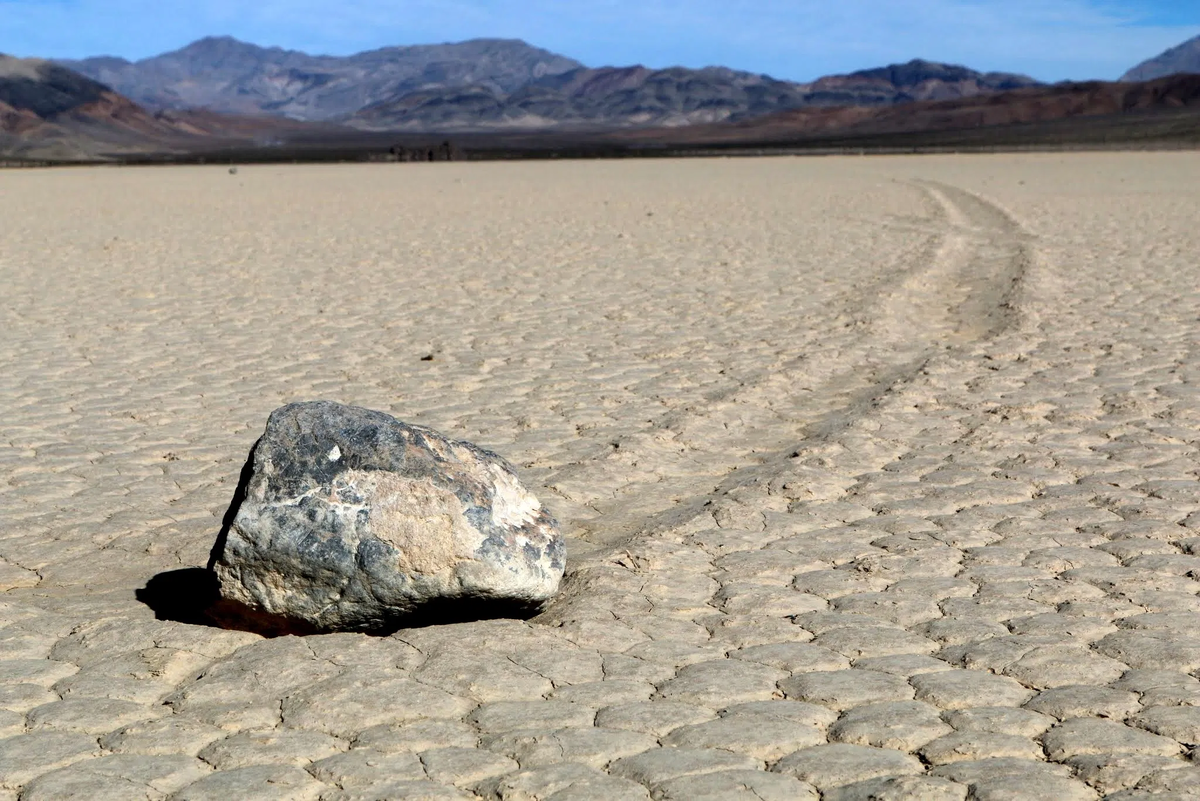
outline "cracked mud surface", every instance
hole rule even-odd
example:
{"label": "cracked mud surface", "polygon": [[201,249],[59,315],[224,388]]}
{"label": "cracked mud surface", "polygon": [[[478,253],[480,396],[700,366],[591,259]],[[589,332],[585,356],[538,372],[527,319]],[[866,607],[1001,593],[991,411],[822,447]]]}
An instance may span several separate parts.
{"label": "cracked mud surface", "polygon": [[[1200,797],[1200,453],[1200,158],[1192,154],[1085,155],[303,167],[18,171],[0,173],[0,326],[0,799],[756,799]],[[563,594],[541,617],[411,628],[385,638],[349,634],[275,638],[156,618],[133,594],[155,575],[204,564],[247,453],[273,407],[319,397],[375,408],[501,452],[562,521],[570,542]]]}

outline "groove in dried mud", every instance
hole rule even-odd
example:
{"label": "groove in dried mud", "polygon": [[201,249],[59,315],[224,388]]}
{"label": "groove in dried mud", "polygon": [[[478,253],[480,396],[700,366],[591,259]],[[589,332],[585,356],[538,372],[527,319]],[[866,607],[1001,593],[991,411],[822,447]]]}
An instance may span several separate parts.
{"label": "groove in dried mud", "polygon": [[[760,375],[731,391],[722,401],[750,413],[759,412],[762,424],[742,427],[705,442],[704,452],[689,454],[698,462],[710,461],[715,471],[688,478],[686,487],[674,486],[668,496],[658,484],[624,487],[612,509],[587,522],[568,521],[572,536],[595,546],[619,546],[632,538],[676,528],[708,512],[707,506],[741,486],[766,481],[779,474],[797,452],[825,440],[848,425],[899,384],[918,373],[932,355],[973,346],[1021,324],[1020,288],[1030,265],[1029,237],[1006,211],[982,197],[951,185],[917,180],[907,185],[920,192],[934,211],[931,232],[921,246],[913,250],[874,287],[874,295],[845,327],[851,334],[836,358],[828,356],[821,364],[801,356],[790,361],[782,371]],[[656,428],[668,434],[680,432],[687,425],[687,414],[677,412],[656,421]],[[813,373],[828,375],[824,381],[800,392]],[[747,452],[748,440],[756,445]]]}

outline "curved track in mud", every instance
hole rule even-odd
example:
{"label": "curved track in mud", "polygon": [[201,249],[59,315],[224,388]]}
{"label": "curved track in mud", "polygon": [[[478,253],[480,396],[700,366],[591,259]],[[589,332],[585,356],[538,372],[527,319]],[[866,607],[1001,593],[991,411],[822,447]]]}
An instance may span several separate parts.
{"label": "curved track in mud", "polygon": [[[629,446],[597,456],[617,469],[630,462],[662,455],[697,466],[685,479],[663,484],[630,483],[604,502],[597,517],[576,528],[571,534],[594,544],[617,544],[630,536],[676,526],[697,515],[714,500],[747,483],[769,481],[807,442],[822,439],[918,370],[930,355],[979,343],[1020,322],[1020,286],[1029,266],[1029,236],[1005,210],[978,195],[943,183],[916,180],[907,185],[918,192],[931,214],[916,227],[925,238],[893,265],[862,297],[844,297],[827,320],[803,320],[806,325],[841,327],[845,332],[834,354],[815,358],[800,356],[786,363],[782,369],[753,377],[701,407],[671,413],[654,422],[655,440],[676,446],[645,456]],[[688,435],[698,416],[719,424],[705,426],[702,438]],[[553,476],[545,484],[553,489]]]}

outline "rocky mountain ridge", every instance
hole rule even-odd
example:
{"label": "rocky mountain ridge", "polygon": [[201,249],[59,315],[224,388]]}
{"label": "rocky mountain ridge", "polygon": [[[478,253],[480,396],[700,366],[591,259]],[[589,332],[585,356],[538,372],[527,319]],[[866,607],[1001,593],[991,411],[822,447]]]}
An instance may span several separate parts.
{"label": "rocky mountain ridge", "polygon": [[676,126],[744,119],[794,108],[836,105],[881,106],[927,99],[953,99],[1038,84],[1028,77],[998,73],[984,74],[962,67],[915,60],[908,63],[839,76],[829,76],[807,84],[782,81],[767,76],[717,67],[700,69],[672,68],[654,70],[640,66],[620,68],[581,68],[536,79],[512,93],[504,94],[477,86],[408,93],[364,108],[349,119],[350,124],[369,129],[409,129],[438,128],[445,130],[505,127],[577,127]]}
{"label": "rocky mountain ridge", "polygon": [[814,105],[883,105],[929,99],[952,99],[1037,84],[1027,76],[982,72],[920,60],[800,84],[722,67],[653,69],[642,66],[593,68],[518,40],[481,39],[452,44],[385,48],[345,57],[313,56],[297,51],[260,47],[227,37],[208,37],[171,53],[135,62],[105,56],[61,63],[111,87],[139,103],[155,109],[205,108],[216,112],[275,115],[300,120],[336,121],[367,129],[451,130],[488,130],[497,128],[610,127],[707,123]]}
{"label": "rocky mountain ridge", "polygon": [[452,44],[383,48],[346,57],[316,56],[276,47],[264,48],[228,37],[207,37],[173,52],[134,62],[108,56],[59,63],[106,84],[140,104],[157,109],[206,108],[218,112],[248,114],[263,113],[310,121],[340,119],[393,94],[447,86],[481,86],[495,92],[510,92],[539,77],[580,67],[579,62],[513,40],[481,39]]}

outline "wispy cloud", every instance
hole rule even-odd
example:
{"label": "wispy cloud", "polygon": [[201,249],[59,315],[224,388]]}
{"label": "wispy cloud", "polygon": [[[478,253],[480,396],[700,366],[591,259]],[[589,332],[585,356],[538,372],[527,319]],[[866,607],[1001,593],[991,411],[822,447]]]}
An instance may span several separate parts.
{"label": "wispy cloud", "polygon": [[1068,78],[1113,78],[1137,62],[1200,32],[1200,4],[1167,0],[823,0],[592,0],[583,3],[560,0],[257,0],[195,0],[186,3],[157,0],[0,0],[0,50],[25,55],[75,57],[105,53],[137,58],[172,49],[207,34],[230,34],[259,44],[338,54],[388,45],[459,40],[481,36],[518,37],[592,64],[641,62],[653,66],[722,64],[798,80],[918,57],[967,64],[976,68],[1026,72],[1047,81]]}

